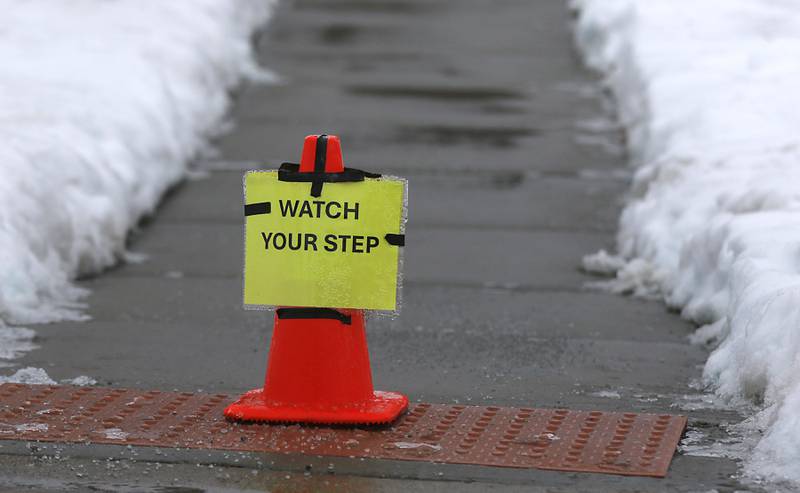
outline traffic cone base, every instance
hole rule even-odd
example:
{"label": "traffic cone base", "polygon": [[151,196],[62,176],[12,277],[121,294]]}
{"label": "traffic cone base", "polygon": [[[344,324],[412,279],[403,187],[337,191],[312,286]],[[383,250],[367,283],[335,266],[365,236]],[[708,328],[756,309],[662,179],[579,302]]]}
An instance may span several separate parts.
{"label": "traffic cone base", "polygon": [[225,409],[224,414],[228,419],[244,421],[287,422],[325,424],[379,424],[392,422],[404,412],[408,405],[408,398],[398,393],[373,390],[363,313],[359,310],[345,310],[296,308],[281,308],[276,313],[264,387],[247,392]]}
{"label": "traffic cone base", "polygon": [[256,389],[242,395],[237,401],[226,408],[223,414],[230,419],[241,421],[270,422],[281,422],[290,423],[295,422],[321,424],[384,424],[392,422],[406,410],[408,405],[408,398],[401,394],[392,392],[374,391],[373,398],[365,401],[334,406],[301,406],[266,400],[264,389]]}

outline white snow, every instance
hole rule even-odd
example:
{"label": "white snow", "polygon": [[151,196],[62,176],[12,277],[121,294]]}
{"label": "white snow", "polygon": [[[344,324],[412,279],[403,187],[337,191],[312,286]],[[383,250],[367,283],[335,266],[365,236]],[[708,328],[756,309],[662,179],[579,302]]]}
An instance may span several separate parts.
{"label": "white snow", "polygon": [[41,423],[23,423],[15,426],[16,431],[21,432],[46,432],[49,427],[47,424]]}
{"label": "white snow", "polygon": [[118,428],[108,428],[110,429],[105,429],[100,433],[103,433],[107,439],[118,440],[125,440],[130,434]]}
{"label": "white snow", "polygon": [[5,383],[35,384],[46,385],[56,385],[57,382],[50,378],[46,371],[40,368],[28,367],[17,370],[12,376],[0,376],[0,384]]}
{"label": "white snow", "polygon": [[63,384],[78,386],[91,386],[97,384],[97,382],[95,379],[85,375],[83,375],[70,379],[61,380],[62,385]]}
{"label": "white snow", "polygon": [[428,449],[434,451],[438,451],[443,448],[439,445],[432,444],[420,442],[393,442],[392,444],[399,449]]}
{"label": "white snow", "polygon": [[[15,373],[9,376],[4,376],[0,375],[0,384],[5,383],[15,383],[41,385],[57,385],[56,381],[50,377],[44,369],[32,367],[26,367],[16,371]],[[95,385],[98,381],[88,376],[82,375],[69,379],[64,379],[60,381],[63,384],[79,386],[88,386]]]}
{"label": "white snow", "polygon": [[588,395],[595,397],[615,399],[619,399],[623,396],[618,391],[612,390],[603,390],[599,391],[593,392]]}
{"label": "white snow", "polygon": [[44,432],[48,430],[48,425],[41,423],[26,423],[15,425],[4,423],[0,423],[0,434],[10,435],[16,432]]}
{"label": "white snow", "polygon": [[[705,380],[718,394],[732,402],[756,402],[762,410],[748,421],[766,431],[746,463],[749,474],[800,481],[800,133],[800,10],[795,0],[573,0],[578,12],[577,39],[590,64],[604,72],[617,101],[620,119],[627,129],[629,150],[637,169],[629,201],[620,220],[618,251],[627,263],[617,271],[617,290],[644,294],[657,288],[669,304],[681,308],[684,316],[706,326],[695,340],[718,343],[705,368]],[[601,257],[587,258],[587,267],[608,262]]]}
{"label": "white snow", "polygon": [[36,333],[31,329],[20,327],[5,327],[0,324],[0,366],[4,366],[8,365],[5,361],[17,358],[23,354],[36,348],[36,346],[33,342]]}
{"label": "white snow", "polygon": [[205,149],[207,139],[219,130],[228,104],[228,91],[243,76],[264,77],[251,58],[250,34],[267,19],[272,0],[194,0],[141,2],[136,0],[0,0],[3,22],[0,32],[0,253],[0,326],[83,318],[82,290],[71,283],[76,277],[100,271],[124,257],[126,235],[142,216],[151,212],[165,190],[186,175],[187,162]]}

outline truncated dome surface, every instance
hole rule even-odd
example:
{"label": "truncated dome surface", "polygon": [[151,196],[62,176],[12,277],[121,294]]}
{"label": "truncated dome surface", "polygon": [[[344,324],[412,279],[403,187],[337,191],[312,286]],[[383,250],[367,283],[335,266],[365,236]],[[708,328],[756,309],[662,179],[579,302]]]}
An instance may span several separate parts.
{"label": "truncated dome surface", "polygon": [[408,412],[391,426],[378,428],[366,427],[356,428],[232,423],[223,419],[223,410],[235,397],[222,394],[201,394],[86,387],[4,384],[0,386],[0,440],[71,442],[283,453],[418,461],[664,477],[686,423],[684,416],[525,408],[470,406],[420,403],[411,405]]}

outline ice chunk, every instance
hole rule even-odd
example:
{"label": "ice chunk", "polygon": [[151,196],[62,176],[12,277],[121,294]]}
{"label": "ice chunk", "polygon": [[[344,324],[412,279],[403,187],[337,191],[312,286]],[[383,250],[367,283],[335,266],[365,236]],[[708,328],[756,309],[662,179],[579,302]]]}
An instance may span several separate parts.
{"label": "ice chunk", "polygon": [[601,390],[603,391],[598,391],[590,393],[589,396],[604,398],[618,399],[622,398],[620,392],[611,390]]}
{"label": "ice chunk", "polygon": [[31,367],[28,367],[17,370],[12,376],[0,376],[0,383],[40,384],[45,385],[54,385],[57,383],[52,379],[51,379],[44,369]]}
{"label": "ice chunk", "polygon": [[48,430],[48,425],[43,423],[23,423],[15,426],[16,431],[21,432],[44,432]]}
{"label": "ice chunk", "polygon": [[110,428],[101,431],[102,435],[103,433],[107,439],[116,440],[125,440],[129,436],[129,432],[125,432],[118,428]]}
{"label": "ice chunk", "polygon": [[78,386],[89,386],[94,385],[98,382],[95,379],[85,375],[82,375],[74,378],[62,380],[61,383]]}
{"label": "ice chunk", "polygon": [[392,444],[396,447],[400,449],[426,449],[435,451],[439,451],[442,447],[439,445],[431,444],[420,442],[393,442]]}

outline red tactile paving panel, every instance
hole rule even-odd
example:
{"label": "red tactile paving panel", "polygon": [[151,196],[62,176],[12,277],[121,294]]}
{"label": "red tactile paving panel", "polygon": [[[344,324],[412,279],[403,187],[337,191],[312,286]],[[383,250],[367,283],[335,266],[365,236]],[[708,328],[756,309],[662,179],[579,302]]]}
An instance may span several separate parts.
{"label": "red tactile paving panel", "polygon": [[382,428],[356,428],[230,423],[223,418],[223,409],[234,398],[221,394],[202,394],[99,388],[2,384],[0,388],[0,439],[91,443],[304,454],[319,456],[341,456],[543,469],[661,477],[665,475],[686,423],[684,416],[544,409],[425,404],[413,404],[407,413],[391,426]]}

